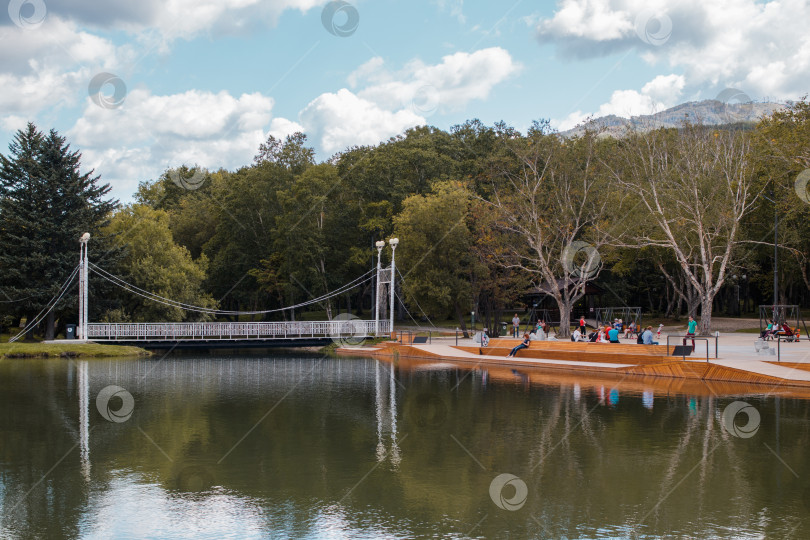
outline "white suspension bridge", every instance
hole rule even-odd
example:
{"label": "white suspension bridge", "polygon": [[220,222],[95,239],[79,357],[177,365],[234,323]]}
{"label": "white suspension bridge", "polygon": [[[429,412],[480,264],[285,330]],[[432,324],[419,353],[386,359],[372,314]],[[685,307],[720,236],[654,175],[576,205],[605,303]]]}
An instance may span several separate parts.
{"label": "white suspension bridge", "polygon": [[[9,341],[16,341],[41,322],[71,288],[77,278],[79,283],[79,319],[76,336],[79,341],[112,342],[119,344],[133,344],[147,348],[286,347],[301,347],[327,344],[331,341],[354,343],[369,337],[390,335],[394,330],[395,251],[399,241],[396,237],[389,240],[392,253],[391,267],[382,268],[380,261],[385,242],[377,241],[376,292],[374,304],[375,320],[363,320],[346,313],[327,321],[239,322],[151,322],[129,323],[92,323],[88,321],[89,305],[89,272],[112,284],[149,301],[210,317],[231,317],[265,315],[302,308],[321,303],[365,285],[375,277],[373,270],[326,294],[294,305],[269,310],[243,311],[223,310],[193,305],[166,298],[138,287],[90,262],[88,256],[89,232],[80,238],[80,261],[58,292],[38,315],[31,320],[21,332]],[[389,295],[390,318],[381,320],[381,305],[385,302]],[[384,294],[386,284],[390,295]]]}

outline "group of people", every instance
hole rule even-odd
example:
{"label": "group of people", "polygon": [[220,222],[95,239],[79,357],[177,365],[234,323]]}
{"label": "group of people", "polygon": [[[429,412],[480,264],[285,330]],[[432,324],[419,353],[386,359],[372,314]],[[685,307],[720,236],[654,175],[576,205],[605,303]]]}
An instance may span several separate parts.
{"label": "group of people", "polygon": [[[653,326],[641,327],[633,321],[625,328],[622,319],[615,319],[612,324],[597,328],[594,332],[586,335],[586,320],[581,316],[579,323],[572,334],[571,341],[576,342],[620,343],[619,336],[623,332],[626,339],[637,333],[637,344],[658,345],[661,335],[663,324],[658,325],[657,334],[653,334]],[[535,331],[531,333],[524,333],[522,342],[511,350],[508,356],[513,358],[520,350],[529,348],[531,341],[547,339],[548,331],[547,323],[543,321],[538,321]],[[520,318],[515,314],[513,321],[513,337],[519,337]],[[697,323],[690,316],[687,335],[695,335]]]}
{"label": "group of people", "polygon": [[[528,335],[530,340],[546,340],[548,335],[549,328],[547,322],[538,320],[534,330],[532,333],[526,333],[523,335]],[[512,337],[518,338],[520,334],[519,329],[521,320],[516,313],[512,320]]]}
{"label": "group of people", "polygon": [[765,339],[774,336],[778,334],[788,333],[792,333],[792,330],[790,326],[786,324],[780,324],[775,322],[771,319],[767,319],[767,325],[765,329],[760,334],[760,338]]}
{"label": "group of people", "polygon": [[[612,325],[598,328],[589,334],[585,335],[580,328],[575,329],[572,335],[571,340],[575,342],[615,343],[620,343],[619,337],[621,332],[621,326],[616,325]],[[637,343],[650,345],[651,344],[657,345],[659,341],[653,341],[654,336],[652,326],[648,326],[643,331],[639,331],[637,335]],[[629,338],[631,334],[637,331],[635,323],[631,323],[633,327],[632,329],[624,329],[625,334],[625,338]],[[663,324],[658,326],[657,337],[659,340]]]}

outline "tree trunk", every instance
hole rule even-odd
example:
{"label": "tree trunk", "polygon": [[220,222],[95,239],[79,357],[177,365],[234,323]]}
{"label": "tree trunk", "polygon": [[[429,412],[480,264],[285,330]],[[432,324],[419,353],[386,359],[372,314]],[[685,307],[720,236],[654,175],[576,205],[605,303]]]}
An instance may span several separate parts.
{"label": "tree trunk", "polygon": [[572,309],[571,303],[565,301],[564,297],[560,297],[557,301],[560,317],[559,325],[557,335],[558,338],[569,338],[571,334],[570,329],[570,321]]}
{"label": "tree trunk", "polygon": [[45,340],[53,340],[55,337],[55,315],[52,309],[48,314],[46,318]]}
{"label": "tree trunk", "polygon": [[711,321],[712,313],[713,297],[708,294],[704,294],[701,300],[701,313],[698,326],[698,335],[709,335],[711,330]]}
{"label": "tree trunk", "polygon": [[454,309],[456,313],[457,318],[459,322],[459,328],[462,330],[464,339],[469,337],[464,318],[464,312],[462,312],[461,307],[458,302],[454,302]]}

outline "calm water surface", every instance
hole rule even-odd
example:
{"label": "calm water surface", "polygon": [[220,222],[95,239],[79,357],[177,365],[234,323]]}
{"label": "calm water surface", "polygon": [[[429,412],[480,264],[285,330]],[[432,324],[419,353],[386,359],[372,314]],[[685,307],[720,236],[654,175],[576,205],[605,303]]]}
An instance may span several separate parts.
{"label": "calm water surface", "polygon": [[[554,380],[512,370],[469,369],[448,364],[396,365],[365,359],[329,359],[313,356],[216,356],[134,360],[0,360],[0,538],[674,538],[810,538],[810,401],[786,396],[717,394],[711,387],[684,393],[659,381]],[[751,406],[736,415],[736,428],[722,424],[723,413],[737,400]]]}

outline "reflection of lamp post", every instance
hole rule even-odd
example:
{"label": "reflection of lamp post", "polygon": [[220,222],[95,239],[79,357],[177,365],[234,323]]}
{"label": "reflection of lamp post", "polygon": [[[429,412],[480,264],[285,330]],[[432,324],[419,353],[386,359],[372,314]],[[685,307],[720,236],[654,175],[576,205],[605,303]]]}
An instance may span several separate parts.
{"label": "reflection of lamp post", "polygon": [[88,310],[88,260],[87,256],[88,244],[90,237],[90,233],[84,233],[80,238],[80,265],[79,296],[79,325],[77,337],[82,340],[87,340]]}
{"label": "reflection of lamp post", "polygon": [[390,238],[389,243],[392,249],[392,255],[390,291],[390,330],[392,337],[394,334],[394,306],[395,284],[395,250],[399,242],[399,238]]}
{"label": "reflection of lamp post", "polygon": [[380,289],[381,258],[381,251],[385,245],[385,241],[377,241],[375,244],[378,252],[376,276],[376,294],[374,303],[375,305],[375,336],[379,336],[379,311]]}

